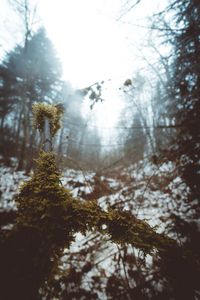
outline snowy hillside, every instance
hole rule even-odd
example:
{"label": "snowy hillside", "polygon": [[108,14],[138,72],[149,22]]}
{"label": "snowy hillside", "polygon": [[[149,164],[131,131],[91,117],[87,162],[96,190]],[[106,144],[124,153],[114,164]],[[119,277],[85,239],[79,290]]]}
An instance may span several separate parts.
{"label": "snowy hillside", "polygon": [[[190,212],[185,204],[189,190],[187,187],[176,174],[175,168],[172,162],[166,162],[159,165],[155,165],[148,161],[141,161],[139,164],[130,166],[126,168],[116,168],[110,173],[108,178],[105,174],[97,174],[93,172],[83,171],[70,169],[63,171],[62,181],[62,185],[71,191],[73,196],[87,200],[97,199],[100,206],[105,209],[110,206],[133,211],[131,212],[139,218],[144,219],[152,226],[156,226],[158,232],[167,232],[167,227],[170,220],[170,216],[173,211],[178,211],[180,215],[184,214],[190,217]],[[88,282],[95,283],[96,278],[102,273],[106,278],[110,277],[115,270],[117,257],[119,258],[120,248],[99,234],[89,233],[86,237],[78,233],[75,241],[70,248],[65,250],[64,254],[61,261],[60,268],[65,275],[65,280],[68,280],[67,286],[73,291],[77,286],[70,286],[70,276],[77,276],[81,274],[80,282],[78,284],[78,288],[83,288],[89,290]],[[18,191],[20,186],[23,181],[29,179],[21,172],[17,172],[10,168],[1,166],[0,170],[1,178],[0,184],[1,196],[1,210],[5,210],[15,209],[14,196]],[[97,289],[98,299],[106,299],[104,291],[105,287],[103,282],[100,282],[101,288]],[[151,256],[146,257],[146,265],[151,265]],[[127,255],[133,251],[131,246],[127,248]],[[140,257],[141,254],[134,249],[136,257]],[[135,283],[130,280],[129,283],[133,288]],[[70,273],[65,274],[65,270],[70,270],[74,275]]]}
{"label": "snowy hillside", "polygon": [[[126,168],[118,170],[113,170],[113,178],[109,177],[107,179],[106,174],[96,174],[93,172],[69,169],[63,172],[62,181],[63,186],[70,190],[74,197],[82,198],[88,200],[97,199],[101,207],[107,207],[108,205],[121,207],[124,209],[132,210],[139,218],[147,220],[152,226],[159,225],[158,229],[162,231],[162,223],[166,220],[168,213],[176,209],[182,214],[190,215],[185,204],[190,189],[183,183],[180,177],[176,175],[176,171],[172,162],[164,163],[160,165],[155,165],[148,161],[144,161],[136,165],[132,165]],[[0,166],[0,192],[1,194],[0,209],[15,209],[14,197],[23,181],[29,180],[23,172],[14,171],[11,167]]]}

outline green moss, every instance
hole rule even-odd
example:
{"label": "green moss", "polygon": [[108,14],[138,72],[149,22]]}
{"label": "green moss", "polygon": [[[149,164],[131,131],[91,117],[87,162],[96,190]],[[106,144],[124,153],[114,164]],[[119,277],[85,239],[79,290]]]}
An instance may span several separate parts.
{"label": "green moss", "polygon": [[50,127],[51,135],[54,136],[61,126],[60,121],[60,119],[63,113],[63,109],[61,106],[57,105],[50,105],[42,103],[37,103],[32,106],[33,113],[33,120],[35,128],[40,129],[38,130],[43,131],[44,129],[44,120],[46,116],[50,121]]}
{"label": "green moss", "polygon": [[160,252],[165,251],[170,247],[174,247],[177,243],[168,237],[161,234],[156,233],[154,229],[150,225],[144,221],[137,219],[131,212],[127,211],[123,211],[110,209],[107,214],[104,218],[104,224],[108,227],[105,233],[110,236],[112,241],[118,244],[130,244],[137,248],[141,250],[146,254],[151,254],[154,249],[158,249]]}
{"label": "green moss", "polygon": [[[69,248],[70,244],[74,241],[75,233],[80,232],[85,235],[87,231],[97,231],[104,235],[109,236],[112,241],[118,244],[131,244],[135,247],[142,250],[146,254],[151,254],[154,249],[157,249],[161,256],[169,251],[173,252],[173,249],[177,246],[175,242],[166,236],[156,233],[147,223],[137,218],[127,211],[109,209],[108,211],[103,211],[95,200],[83,201],[73,198],[69,191],[61,185],[60,180],[61,175],[56,166],[54,153],[42,151],[36,161],[36,169],[31,179],[24,183],[16,200],[18,209],[17,213],[16,224],[14,230],[14,236],[21,239],[18,253],[24,253],[28,252],[27,267],[30,273],[35,274],[40,266],[43,266],[40,272],[38,286],[50,278],[55,275],[55,270],[59,264],[59,260],[65,248]],[[105,229],[101,228],[104,223]]]}
{"label": "green moss", "polygon": [[[18,209],[17,212],[16,223],[12,232],[5,243],[5,254],[8,250],[12,253],[15,246],[15,253],[13,256],[13,278],[20,278],[20,283],[23,289],[28,283],[33,290],[33,294],[37,292],[44,282],[55,275],[55,272],[64,249],[69,247],[75,236],[75,233],[80,232],[84,234],[88,231],[97,231],[110,237],[113,242],[120,244],[131,244],[135,247],[143,250],[145,254],[150,253],[156,248],[162,256],[168,251],[172,252],[177,243],[165,236],[158,233],[145,222],[138,219],[129,212],[120,210],[114,210],[110,208],[108,211],[103,211],[95,200],[87,201],[83,201],[73,198],[70,192],[61,185],[60,179],[61,175],[57,168],[54,153],[42,151],[36,161],[36,168],[31,179],[23,184],[19,194],[16,199]],[[60,126],[60,118],[62,110],[57,107],[44,104],[37,104],[33,107],[36,128],[43,132],[45,117],[49,117],[52,137]],[[35,287],[32,286],[34,281],[38,281]],[[105,224],[105,230],[101,227]],[[25,266],[23,271],[21,265]],[[35,296],[30,299],[36,299]]]}
{"label": "green moss", "polygon": [[[70,243],[74,240],[74,233],[79,232],[85,234],[87,230],[96,230],[103,234],[109,235],[112,241],[119,244],[132,244],[133,246],[142,250],[146,253],[151,253],[155,248],[162,252],[175,245],[173,240],[161,234],[159,234],[144,221],[138,219],[129,212],[110,209],[106,212],[99,207],[96,201],[88,201],[84,202],[77,199],[73,199],[69,191],[64,188],[60,183],[60,174],[57,169],[55,161],[55,155],[52,153],[41,152],[37,163],[37,167],[32,178],[22,186],[21,191],[17,199],[18,211],[17,226],[27,226],[37,228],[45,238],[51,247],[69,247]],[[106,224],[106,229],[102,230],[102,224]]]}
{"label": "green moss", "polygon": [[41,152],[39,157],[37,160],[37,166],[32,178],[21,187],[21,190],[16,200],[18,208],[17,226],[27,226],[37,228],[45,238],[53,247],[58,246],[67,246],[73,239],[72,235],[70,232],[70,228],[67,227],[67,212],[71,205],[72,197],[68,190],[61,186],[60,181],[60,174],[57,169],[55,161],[55,155],[52,153]]}

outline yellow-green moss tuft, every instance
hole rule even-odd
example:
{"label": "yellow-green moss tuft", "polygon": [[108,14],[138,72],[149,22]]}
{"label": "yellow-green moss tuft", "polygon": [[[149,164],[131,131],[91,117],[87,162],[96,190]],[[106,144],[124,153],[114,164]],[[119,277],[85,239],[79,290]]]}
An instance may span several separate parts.
{"label": "yellow-green moss tuft", "polygon": [[40,131],[44,131],[45,117],[49,119],[50,121],[50,131],[52,136],[54,136],[61,126],[60,121],[60,119],[63,113],[63,109],[61,106],[57,105],[52,105],[41,103],[37,103],[32,106],[33,113],[33,121],[35,128],[39,129]]}

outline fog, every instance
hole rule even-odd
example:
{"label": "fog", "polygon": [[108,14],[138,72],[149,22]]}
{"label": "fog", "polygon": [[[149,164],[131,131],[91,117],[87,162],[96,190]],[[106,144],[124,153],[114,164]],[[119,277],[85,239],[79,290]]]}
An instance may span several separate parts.
{"label": "fog", "polygon": [[200,102],[200,3],[196,0],[83,0],[1,0],[0,21],[0,299],[34,300],[38,299],[51,300],[63,299],[142,300],[198,300],[200,293],[200,234],[199,229],[200,205],[200,128],[199,124]]}

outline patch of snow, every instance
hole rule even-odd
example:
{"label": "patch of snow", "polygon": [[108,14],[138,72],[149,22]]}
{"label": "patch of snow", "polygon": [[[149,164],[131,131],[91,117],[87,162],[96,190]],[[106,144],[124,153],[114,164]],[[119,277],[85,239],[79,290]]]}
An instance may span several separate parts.
{"label": "patch of snow", "polygon": [[167,173],[168,171],[169,173],[174,172],[175,168],[175,165],[170,161],[164,163],[159,167],[159,171],[162,172],[166,173],[165,172]]}
{"label": "patch of snow", "polygon": [[0,199],[0,209],[6,210],[15,209],[16,209],[15,200],[14,202],[14,197],[19,190],[20,185],[23,181],[28,179],[27,175],[26,177],[24,173],[25,172],[19,172],[13,171],[13,169],[9,167],[0,166],[0,194],[1,192]]}

